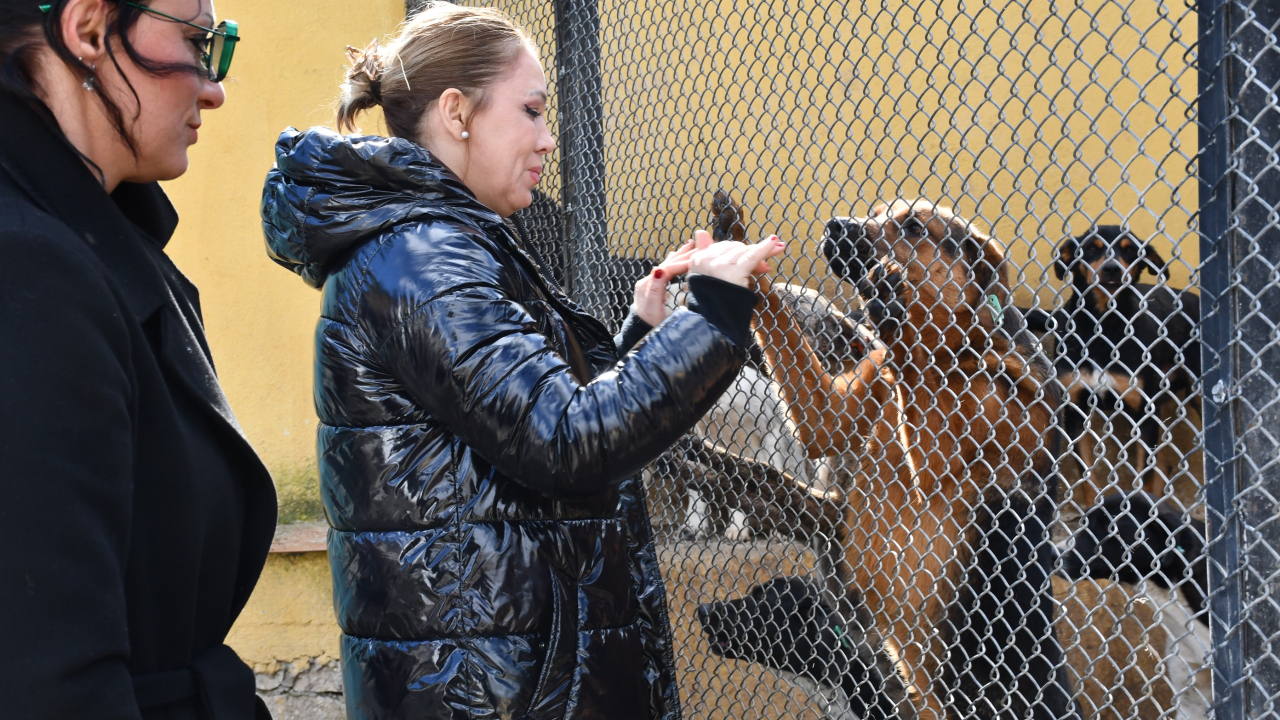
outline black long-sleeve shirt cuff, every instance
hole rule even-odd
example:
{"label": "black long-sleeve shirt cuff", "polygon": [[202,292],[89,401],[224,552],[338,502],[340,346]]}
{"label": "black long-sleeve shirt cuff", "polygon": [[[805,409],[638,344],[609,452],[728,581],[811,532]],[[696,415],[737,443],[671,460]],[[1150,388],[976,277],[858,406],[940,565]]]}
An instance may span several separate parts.
{"label": "black long-sleeve shirt cuff", "polygon": [[623,323],[619,332],[614,339],[619,355],[623,355],[630,351],[645,335],[653,329],[648,323],[639,317],[633,306]]}
{"label": "black long-sleeve shirt cuff", "polygon": [[690,293],[687,305],[690,310],[699,313],[713,326],[740,348],[748,348],[752,343],[750,323],[758,301],[756,293],[748,288],[712,277],[698,274],[692,274],[687,277]]}

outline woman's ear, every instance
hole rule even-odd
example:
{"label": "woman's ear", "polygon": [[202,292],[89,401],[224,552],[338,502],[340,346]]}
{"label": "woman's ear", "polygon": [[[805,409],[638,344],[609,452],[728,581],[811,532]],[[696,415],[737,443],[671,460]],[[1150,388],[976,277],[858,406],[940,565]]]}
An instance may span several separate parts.
{"label": "woman's ear", "polygon": [[106,56],[107,31],[109,18],[109,9],[104,0],[68,0],[61,16],[60,32],[67,50],[87,66],[93,66]]}
{"label": "woman's ear", "polygon": [[435,111],[440,122],[439,129],[454,140],[460,142],[466,139],[462,134],[467,131],[467,125],[471,112],[470,102],[462,92],[455,88],[449,88],[442,93],[435,104]]}

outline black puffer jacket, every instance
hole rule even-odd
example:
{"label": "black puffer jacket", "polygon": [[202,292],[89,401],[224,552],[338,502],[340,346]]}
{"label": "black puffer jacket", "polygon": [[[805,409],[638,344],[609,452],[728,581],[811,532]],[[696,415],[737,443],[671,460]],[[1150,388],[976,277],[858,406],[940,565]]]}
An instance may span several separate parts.
{"label": "black puffer jacket", "polygon": [[679,310],[621,361],[607,330],[551,286],[502,219],[477,202],[457,178],[411,141],[375,137],[345,137],[320,129],[284,132],[277,146],[277,165],[267,178],[262,211],[271,257],[325,292],[317,333],[316,384],[322,493],[331,529],[329,545],[350,718],[679,718],[666,599],[637,472],[679,438],[716,401],[746,359],[744,351],[713,323],[713,314]]}

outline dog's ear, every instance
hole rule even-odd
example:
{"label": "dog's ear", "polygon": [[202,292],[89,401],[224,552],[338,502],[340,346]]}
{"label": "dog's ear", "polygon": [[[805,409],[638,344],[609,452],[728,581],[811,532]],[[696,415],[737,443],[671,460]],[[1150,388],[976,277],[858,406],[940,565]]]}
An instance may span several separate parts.
{"label": "dog's ear", "polygon": [[[961,255],[969,269],[969,278],[979,293],[971,300],[980,325],[988,331],[1005,326],[1005,309],[1012,306],[1011,295],[1009,288],[1009,264],[1005,260],[1005,248],[970,221],[955,215],[947,225],[947,232],[959,242]],[[995,305],[991,300],[993,295],[996,300]],[[997,303],[1001,310],[996,310]]]}
{"label": "dog's ear", "polygon": [[[968,264],[971,277],[980,294],[977,300],[977,307],[987,306],[990,295],[995,295],[1002,308],[1011,307],[1007,264],[1003,247],[971,222],[957,216],[947,225],[953,238],[959,238],[963,256]],[[999,325],[992,312],[979,311],[980,322],[989,329]]]}
{"label": "dog's ear", "polygon": [[1144,268],[1154,276],[1161,279],[1168,279],[1167,263],[1149,241],[1145,243],[1138,242],[1133,236],[1129,235],[1130,239],[1141,248],[1141,254],[1139,259],[1138,276]]}
{"label": "dog's ear", "polygon": [[709,208],[708,219],[712,227],[713,240],[720,241],[728,238],[722,237],[722,232],[720,226],[721,215],[725,212],[729,205],[730,201],[726,191],[719,189],[714,192]]}
{"label": "dog's ear", "polygon": [[723,189],[716,191],[713,196],[710,208],[710,216],[713,238],[717,242],[731,239],[741,242],[745,242],[745,228],[744,217],[741,206],[735,202]]}
{"label": "dog's ear", "polygon": [[743,243],[747,241],[746,235],[745,218],[745,206],[738,203],[731,203],[731,206],[734,210],[735,218],[730,230],[731,235],[733,240]]}
{"label": "dog's ear", "polygon": [[1079,250],[1079,238],[1073,237],[1069,237],[1062,241],[1057,250],[1057,255],[1053,265],[1056,278],[1062,280],[1070,273],[1072,267],[1076,261]]}

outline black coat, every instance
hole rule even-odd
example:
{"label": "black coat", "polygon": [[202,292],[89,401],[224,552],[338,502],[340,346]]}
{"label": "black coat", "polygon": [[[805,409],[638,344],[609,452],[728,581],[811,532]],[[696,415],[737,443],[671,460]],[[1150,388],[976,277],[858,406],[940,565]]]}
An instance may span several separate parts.
{"label": "black coat", "polygon": [[196,291],[161,251],[178,219],[158,185],[123,185],[109,197],[68,143],[15,97],[0,92],[0,488],[0,714],[3,718],[245,720],[267,713],[255,694],[253,672],[222,642],[258,578],[272,539],[277,505],[270,477],[239,429],[217,382],[203,333]]}
{"label": "black coat", "polygon": [[[315,395],[320,422],[318,445],[323,500],[330,524],[329,549],[350,719],[541,718],[675,719],[680,713],[665,596],[638,471],[676,441],[713,404],[739,371],[746,352],[704,314],[680,309],[622,360],[605,327],[582,312],[547,280],[503,220],[478,202],[459,180],[417,145],[398,138],[346,137],[320,128],[283,133],[264,193],[263,222],[272,257],[324,291],[317,338]],[[740,325],[744,339],[753,296],[749,293]]]}

